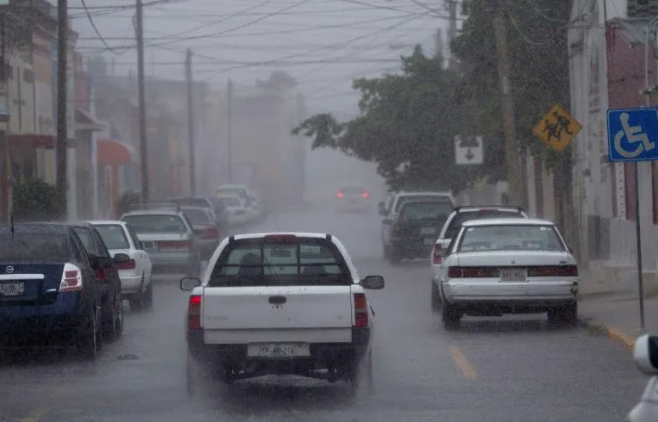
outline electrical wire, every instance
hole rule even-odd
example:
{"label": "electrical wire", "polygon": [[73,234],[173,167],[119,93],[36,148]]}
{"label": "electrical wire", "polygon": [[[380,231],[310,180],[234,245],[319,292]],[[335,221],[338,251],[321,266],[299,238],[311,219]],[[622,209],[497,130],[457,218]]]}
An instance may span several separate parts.
{"label": "electrical wire", "polygon": [[81,2],[86,12],[89,21],[92,27],[99,38],[107,50],[116,55],[117,53],[114,49],[109,46],[106,41],[103,37],[95,23],[88,9],[87,8],[86,2],[85,0],[81,0]]}

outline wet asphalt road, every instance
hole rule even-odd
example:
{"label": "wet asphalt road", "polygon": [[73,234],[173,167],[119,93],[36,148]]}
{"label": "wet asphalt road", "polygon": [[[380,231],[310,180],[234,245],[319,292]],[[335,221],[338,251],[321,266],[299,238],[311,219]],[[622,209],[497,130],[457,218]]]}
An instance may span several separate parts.
{"label": "wet asphalt road", "polygon": [[302,230],[329,232],[339,237],[350,251],[362,277],[369,274],[383,274],[388,282],[385,290],[371,293],[378,329],[375,344],[375,393],[368,399],[355,403],[350,400],[347,386],[295,378],[272,378],[239,382],[231,392],[206,405],[192,405],[185,394],[185,349],[183,320],[187,295],[179,290],[176,276],[161,276],[155,281],[154,310],[140,314],[126,313],[124,337],[115,344],[106,345],[95,365],[76,360],[69,351],[57,351],[23,354],[0,367],[0,420],[30,422],[105,422],[280,421],[491,422],[604,422],[621,421],[638,400],[647,380],[637,372],[629,352],[604,337],[593,335],[582,329],[550,329],[542,316],[507,317],[493,320],[467,318],[458,332],[444,332],[439,317],[430,313],[429,269],[426,261],[393,267],[382,260],[377,213],[365,215],[307,211],[278,215],[250,231]]}

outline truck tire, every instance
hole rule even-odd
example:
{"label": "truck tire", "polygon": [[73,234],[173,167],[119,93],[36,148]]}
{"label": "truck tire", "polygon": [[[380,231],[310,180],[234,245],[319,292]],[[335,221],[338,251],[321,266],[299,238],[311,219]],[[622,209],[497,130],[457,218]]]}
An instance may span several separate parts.
{"label": "truck tire", "polygon": [[439,292],[438,287],[434,281],[435,280],[431,280],[431,308],[433,313],[434,313],[438,312],[441,307],[441,301]]}
{"label": "truck tire", "polygon": [[354,362],[352,367],[349,381],[353,395],[353,399],[358,400],[370,396],[374,390],[374,385],[373,356],[372,349],[369,350],[360,362]]}

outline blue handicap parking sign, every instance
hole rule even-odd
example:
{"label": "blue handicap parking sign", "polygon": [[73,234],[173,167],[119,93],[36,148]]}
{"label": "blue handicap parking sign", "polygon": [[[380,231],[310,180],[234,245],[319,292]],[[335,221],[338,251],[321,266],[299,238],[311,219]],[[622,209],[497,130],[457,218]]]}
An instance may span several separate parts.
{"label": "blue handicap parking sign", "polygon": [[658,161],[658,108],[639,108],[637,109],[610,109],[607,113],[608,140],[609,160],[613,162]]}

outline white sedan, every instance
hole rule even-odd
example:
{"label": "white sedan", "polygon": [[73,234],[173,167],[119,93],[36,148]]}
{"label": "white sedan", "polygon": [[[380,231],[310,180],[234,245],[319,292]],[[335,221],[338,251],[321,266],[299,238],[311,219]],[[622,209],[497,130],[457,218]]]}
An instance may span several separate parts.
{"label": "white sedan", "polygon": [[144,308],[150,308],[153,303],[152,270],[152,263],[147,252],[143,248],[134,231],[130,225],[122,221],[91,221],[101,236],[112,256],[120,253],[127,254],[131,259],[127,262],[116,267],[121,281],[122,297],[129,300],[130,306],[133,311],[139,311]]}
{"label": "white sedan", "polygon": [[553,222],[543,220],[509,218],[466,221],[449,246],[439,277],[432,284],[432,308],[441,309],[444,326],[449,329],[458,327],[463,315],[476,316],[501,316],[505,314],[526,314],[547,312],[550,323],[574,323],[577,318],[578,268],[576,261]]}

